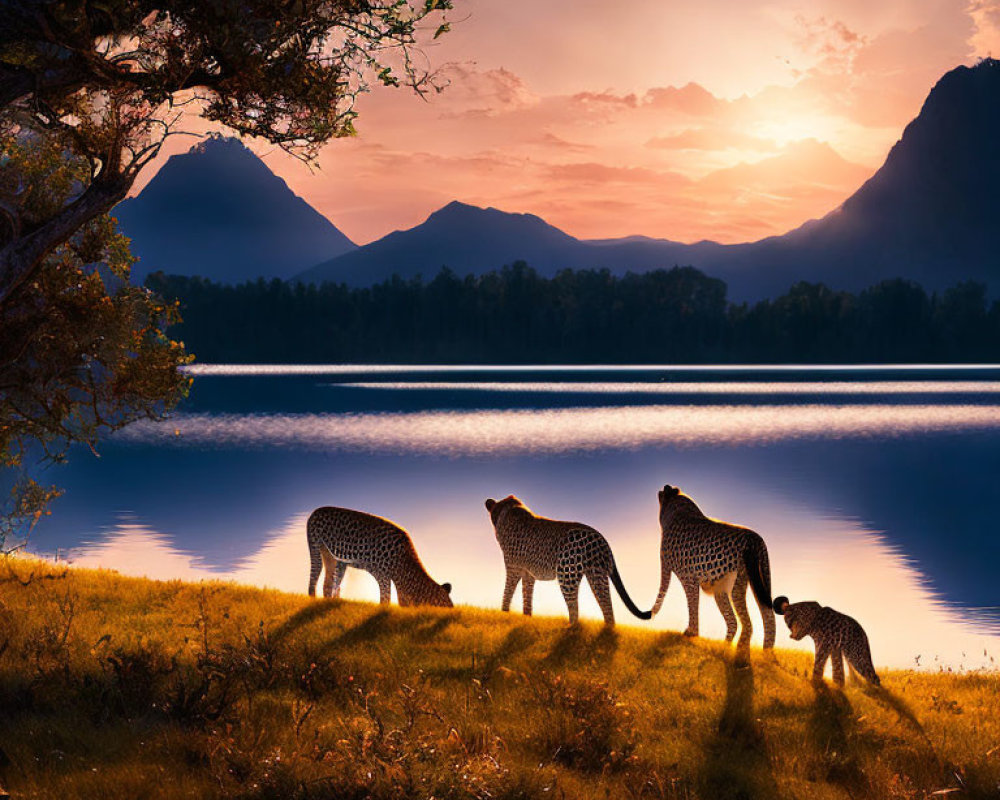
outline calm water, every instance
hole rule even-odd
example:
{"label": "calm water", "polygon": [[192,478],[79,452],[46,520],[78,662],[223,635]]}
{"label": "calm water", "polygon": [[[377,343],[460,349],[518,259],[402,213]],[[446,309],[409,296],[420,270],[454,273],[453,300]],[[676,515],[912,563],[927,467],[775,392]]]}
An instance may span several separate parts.
{"label": "calm water", "polygon": [[[319,505],[344,505],[387,516],[409,529],[432,576],[453,582],[456,602],[496,607],[503,587],[503,566],[482,501],[515,493],[542,515],[582,520],[599,528],[610,541],[630,593],[640,606],[650,606],[659,584],[657,490],[665,483],[679,485],[710,515],[747,525],[762,533],[770,549],[775,593],[797,600],[814,599],[856,616],[868,630],[877,665],[992,669],[1000,655],[1000,596],[996,574],[1000,548],[996,511],[1000,495],[1000,368],[710,368],[201,367],[185,408],[164,424],[134,424],[103,446],[99,460],[82,450],[50,476],[68,490],[32,536],[32,549],[156,578],[223,578],[305,592],[308,569],[304,527],[309,512]],[[675,581],[654,627],[682,629],[687,621],[683,593]],[[554,582],[536,586],[536,613],[565,614],[561,597]],[[347,597],[378,599],[375,581],[351,569],[343,587]],[[710,597],[702,598],[702,635],[720,637],[725,629]],[[600,617],[586,589],[581,595],[583,614]],[[811,646],[811,642],[793,643],[779,623],[779,646]],[[630,620],[619,603],[619,620]]]}

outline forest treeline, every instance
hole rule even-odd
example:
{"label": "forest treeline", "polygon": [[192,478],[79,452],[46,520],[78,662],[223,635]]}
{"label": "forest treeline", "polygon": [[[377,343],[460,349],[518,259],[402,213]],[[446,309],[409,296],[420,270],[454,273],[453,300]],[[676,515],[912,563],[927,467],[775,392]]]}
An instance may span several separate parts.
{"label": "forest treeline", "polygon": [[216,284],[201,278],[152,274],[146,284],[166,298],[179,300],[184,321],[170,330],[202,362],[626,363],[799,362],[979,362],[1000,360],[1000,302],[989,300],[985,284],[964,281],[940,293],[929,293],[916,283],[901,279],[884,281],[858,293],[833,290],[821,284],[799,282],[781,297],[750,304],[728,302],[726,284],[689,266],[618,277],[607,270],[566,270],[549,279],[521,261],[496,272],[462,278],[445,268],[431,280],[393,278],[366,289],[337,284],[308,285],[260,280],[235,286]]}

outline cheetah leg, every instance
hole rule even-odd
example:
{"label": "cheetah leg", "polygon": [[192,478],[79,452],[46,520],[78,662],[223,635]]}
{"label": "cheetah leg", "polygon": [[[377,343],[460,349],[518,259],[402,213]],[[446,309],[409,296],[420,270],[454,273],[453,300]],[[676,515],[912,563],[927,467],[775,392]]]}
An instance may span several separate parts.
{"label": "cheetah leg", "polygon": [[817,642],[812,680],[816,684],[823,684],[823,675],[826,663],[830,655],[830,647],[826,644],[821,644]]}
{"label": "cheetah leg", "polygon": [[606,625],[615,625],[614,613],[610,591],[610,583],[607,573],[586,573],[588,584],[589,584],[602,611],[604,619]]}
{"label": "cheetah leg", "polygon": [[518,583],[521,579],[521,572],[508,568],[506,576],[505,586],[502,601],[502,611],[507,612],[509,611],[512,598]]}
{"label": "cheetah leg", "polygon": [[775,612],[767,606],[757,597],[758,607],[762,618],[764,630],[764,638],[763,647],[765,650],[774,648],[776,635]]}
{"label": "cheetah leg", "polygon": [[699,613],[700,587],[696,579],[692,578],[687,578],[681,581],[686,595],[689,615],[689,620],[688,627],[684,632],[684,636],[695,637],[699,636]]}
{"label": "cheetah leg", "polygon": [[340,588],[347,566],[345,562],[338,561],[325,547],[322,551],[322,556],[325,573],[323,589],[323,597],[340,597]]}
{"label": "cheetah leg", "polygon": [[845,684],[844,663],[843,653],[841,648],[837,647],[832,649],[831,655],[832,659],[833,680],[836,685],[842,688]]}
{"label": "cheetah leg", "polygon": [[380,575],[375,576],[379,586],[380,604],[391,604],[391,580],[388,576]]}
{"label": "cheetah leg", "polygon": [[745,570],[739,570],[732,592],[732,598],[737,616],[740,622],[741,630],[737,646],[743,648],[749,647],[753,629],[751,618],[748,610],[747,601],[748,577]]}
{"label": "cheetah leg", "polygon": [[308,536],[308,543],[310,554],[310,572],[308,586],[308,595],[315,596],[317,582],[322,570],[323,565],[322,552],[324,548],[310,533]]}
{"label": "cheetah leg", "polygon": [[524,615],[531,616],[533,608],[533,591],[535,583],[535,578],[528,573],[524,573],[522,577],[522,589],[523,611]]}
{"label": "cheetah leg", "polygon": [[734,613],[729,593],[724,591],[719,591],[714,595],[716,603],[726,623],[726,641],[731,643],[735,635],[737,627],[736,617]]}
{"label": "cheetah leg", "polygon": [[560,588],[567,606],[570,624],[573,625],[577,623],[579,614],[578,607],[578,598],[580,585],[582,578],[581,573],[577,570],[570,568],[564,568],[560,567],[558,571],[558,580]]}
{"label": "cheetah leg", "polygon": [[870,654],[870,649],[867,642],[866,636],[863,645],[860,650],[856,647],[852,656],[847,658],[848,664],[856,679],[858,675],[864,678],[875,686],[881,686],[880,679],[875,671]]}

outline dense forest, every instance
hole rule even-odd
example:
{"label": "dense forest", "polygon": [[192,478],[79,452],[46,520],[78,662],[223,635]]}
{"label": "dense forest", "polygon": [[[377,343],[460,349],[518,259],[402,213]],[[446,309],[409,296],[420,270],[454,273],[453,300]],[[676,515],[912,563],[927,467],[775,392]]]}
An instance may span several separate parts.
{"label": "dense forest", "polygon": [[727,302],[725,283],[688,266],[617,277],[606,270],[564,271],[549,279],[521,261],[498,272],[461,278],[445,268],[429,282],[394,278],[369,288],[350,288],[341,284],[308,285],[262,280],[231,287],[191,277],[151,275],[146,284],[166,298],[179,300],[184,321],[169,331],[203,362],[606,363],[823,362],[979,362],[1000,360],[1000,302],[990,302],[984,285],[967,281],[932,295],[915,283],[901,279],[884,281],[856,294],[833,290],[821,284],[799,282],[782,296],[750,305]]}

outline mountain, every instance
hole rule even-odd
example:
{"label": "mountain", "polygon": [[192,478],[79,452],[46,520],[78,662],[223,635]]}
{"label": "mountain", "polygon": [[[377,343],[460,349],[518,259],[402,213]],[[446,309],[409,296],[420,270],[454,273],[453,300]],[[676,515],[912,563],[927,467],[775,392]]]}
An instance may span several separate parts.
{"label": "mountain", "polygon": [[339,280],[354,285],[367,285],[395,274],[432,276],[445,264],[458,274],[481,273],[522,258],[547,276],[559,269],[606,267],[619,273],[690,264],[727,281],[732,299],[751,300],[780,293],[798,280],[821,281],[835,288],[857,290],[883,279],[903,277],[921,282],[927,289],[939,289],[970,278],[987,283],[993,295],[1000,294],[1000,124],[1000,61],[987,59],[972,67],[960,67],[947,73],[930,92],[918,117],[910,123],[882,167],[837,209],[786,234],[744,244],[724,245],[708,241],[688,244],[636,236],[621,239],[579,240],[553,227],[537,217],[451,203],[411,230],[399,231],[345,255],[337,255],[295,277],[305,281]]}
{"label": "mountain", "polygon": [[935,290],[969,278],[989,284],[992,294],[1000,293],[1000,131],[1000,60],[986,59],[974,67],[959,67],[945,74],[932,90],[919,113],[890,152],[883,166],[836,210],[785,235],[738,247],[705,268],[728,274],[739,286],[757,285],[783,288],[796,279],[822,280],[838,288],[857,289],[884,278],[906,277]]}
{"label": "mountain", "polygon": [[506,213],[493,208],[485,209],[455,201],[432,213],[425,222],[408,230],[394,232],[353,252],[330,259],[296,276],[298,280],[307,282],[331,279],[361,285],[394,274],[407,278],[420,274],[431,278],[445,265],[460,274],[481,272],[486,264],[491,268],[523,259],[545,275],[578,263],[588,248],[583,243],[534,215]]}
{"label": "mountain", "polygon": [[154,270],[183,275],[198,275],[222,282],[233,283],[259,277],[287,278],[321,259],[353,250],[357,247],[329,221],[299,197],[256,156],[236,139],[212,136],[184,154],[172,156],[138,195],[122,202],[113,211],[124,233],[132,239],[132,251],[141,258],[132,273],[137,282]]}
{"label": "mountain", "polygon": [[511,213],[454,201],[430,215],[426,221],[408,230],[394,232],[353,252],[333,258],[295,276],[296,280],[307,282],[337,281],[355,285],[367,285],[395,274],[407,279],[416,276],[433,277],[444,265],[459,274],[480,273],[523,259],[544,276],[566,268],[617,268],[624,264],[634,270],[673,265],[673,253],[688,255],[692,246],[665,240],[634,236],[618,240],[582,240],[575,238],[531,214]]}

